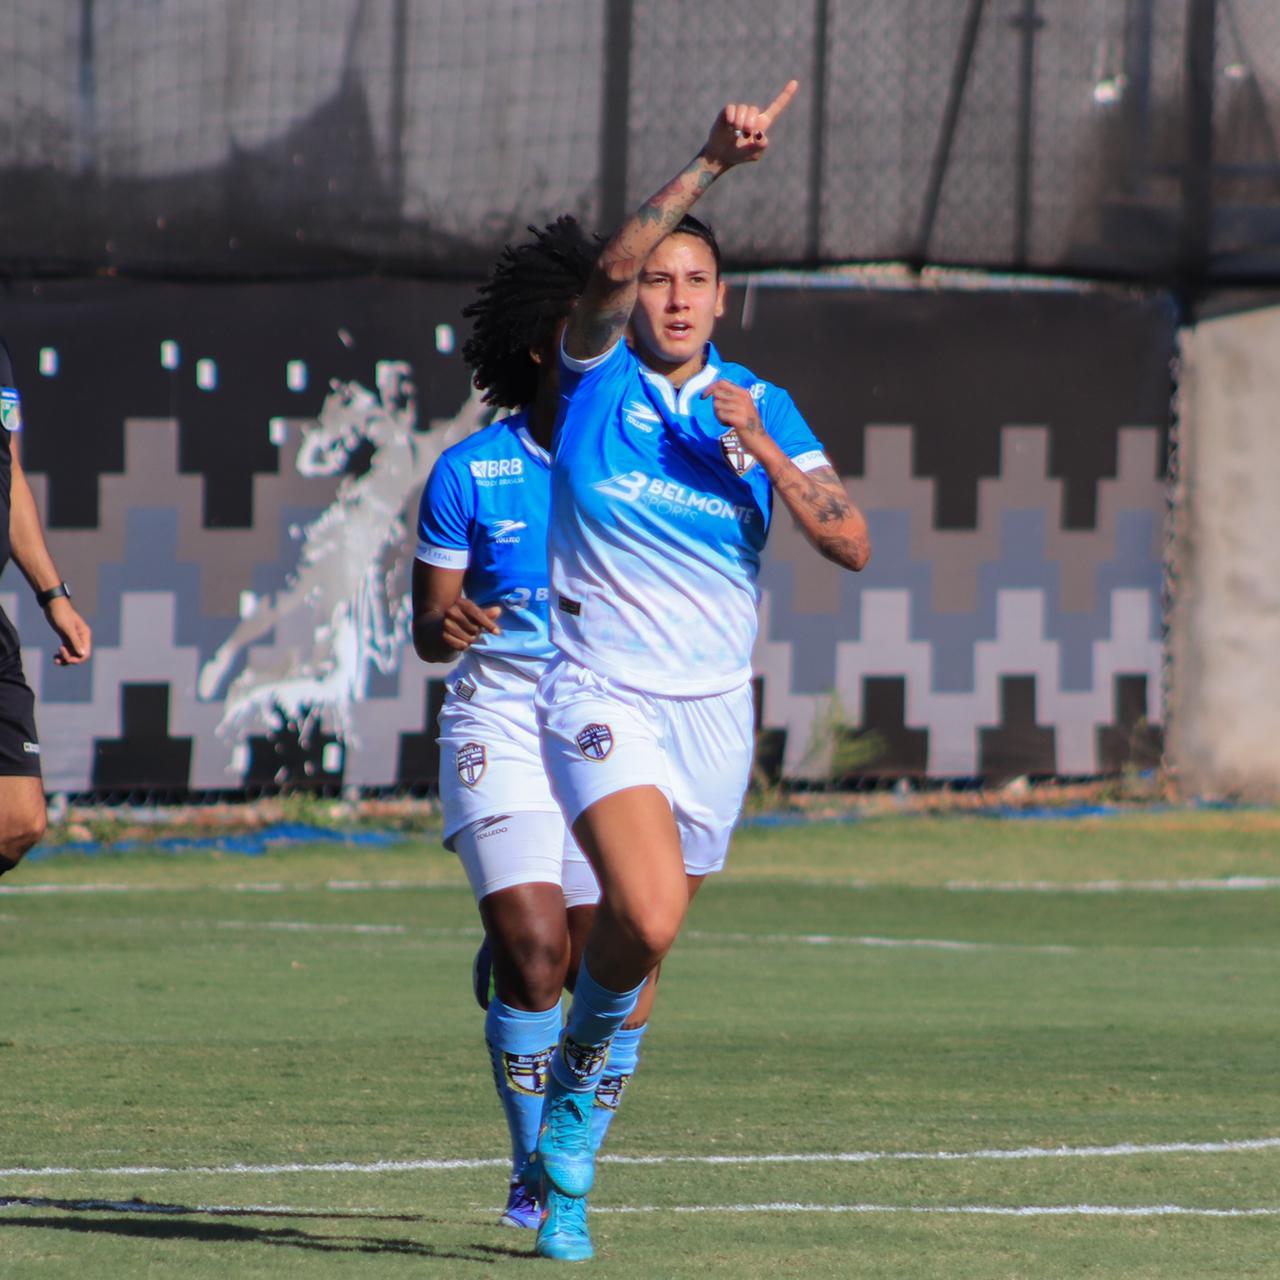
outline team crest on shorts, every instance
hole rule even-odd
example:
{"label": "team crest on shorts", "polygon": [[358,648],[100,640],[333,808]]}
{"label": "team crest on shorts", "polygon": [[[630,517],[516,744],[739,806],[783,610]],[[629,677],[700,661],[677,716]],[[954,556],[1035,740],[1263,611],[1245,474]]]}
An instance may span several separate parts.
{"label": "team crest on shorts", "polygon": [[735,429],[732,428],[719,437],[719,442],[725,458],[737,475],[742,476],[756,463],[757,459],[745,450]]}
{"label": "team crest on shorts", "polygon": [[456,755],[456,766],[459,779],[468,787],[474,787],[485,772],[487,761],[486,747],[482,744],[468,741],[459,748]]}
{"label": "team crest on shorts", "polygon": [[576,735],[575,741],[585,757],[602,762],[611,752],[614,742],[610,726],[603,724],[593,723],[588,725]]}

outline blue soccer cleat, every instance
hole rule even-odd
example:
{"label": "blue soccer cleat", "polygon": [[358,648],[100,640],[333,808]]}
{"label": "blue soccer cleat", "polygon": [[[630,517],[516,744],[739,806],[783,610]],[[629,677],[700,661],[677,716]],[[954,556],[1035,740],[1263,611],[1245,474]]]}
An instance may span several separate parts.
{"label": "blue soccer cleat", "polygon": [[493,988],[492,957],[489,939],[486,934],[475,956],[473,963],[473,991],[475,998],[481,1009],[487,1011],[494,992]]}
{"label": "blue soccer cleat", "polygon": [[585,1198],[565,1196],[544,1184],[545,1203],[534,1249],[536,1257],[568,1261],[581,1261],[591,1259],[594,1253],[587,1224],[587,1207]]}
{"label": "blue soccer cleat", "polygon": [[594,1090],[577,1092],[563,1088],[552,1072],[548,1072],[541,1124],[536,1150],[529,1160],[534,1170],[540,1170],[550,1188],[568,1197],[583,1197],[590,1191],[594,1178],[594,1155],[591,1118]]}
{"label": "blue soccer cleat", "polygon": [[533,1192],[519,1176],[511,1181],[506,1207],[499,1221],[500,1225],[516,1228],[533,1229],[539,1226],[541,1210],[538,1200]]}

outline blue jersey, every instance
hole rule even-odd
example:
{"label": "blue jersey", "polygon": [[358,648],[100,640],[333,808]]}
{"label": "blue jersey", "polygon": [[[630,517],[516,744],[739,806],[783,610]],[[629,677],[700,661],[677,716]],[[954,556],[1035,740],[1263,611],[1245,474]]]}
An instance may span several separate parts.
{"label": "blue jersey", "polygon": [[624,341],[593,360],[579,361],[562,352],[561,400],[554,451],[549,547],[552,591],[551,634],[557,646],[589,668],[639,690],[679,696],[715,694],[737,687],[750,678],[757,619],[759,565],[771,518],[772,487],[763,470],[716,417],[712,401],[702,395],[716,381],[725,380],[749,388],[766,431],[803,471],[830,464],[788,393],[725,361],[709,346],[706,366],[678,390],[664,377],[642,364]]}
{"label": "blue jersey", "polygon": [[495,423],[447,449],[435,463],[420,500],[417,558],[427,564],[464,571],[463,586],[466,596],[482,607],[501,604],[500,635],[483,633],[468,652],[476,660],[495,658],[524,667],[544,664],[553,653],[548,634],[548,585],[546,537],[550,476],[548,454],[530,435],[524,410]]}

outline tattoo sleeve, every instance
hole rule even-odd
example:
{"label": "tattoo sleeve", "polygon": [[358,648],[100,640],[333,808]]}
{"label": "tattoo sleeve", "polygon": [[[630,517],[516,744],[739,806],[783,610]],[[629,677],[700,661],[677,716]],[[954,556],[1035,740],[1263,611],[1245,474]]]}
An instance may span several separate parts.
{"label": "tattoo sleeve", "polygon": [[860,570],[869,558],[869,541],[864,520],[846,494],[842,481],[832,467],[821,467],[809,472],[800,471],[789,459],[783,458],[782,462],[770,476],[775,490],[783,500],[811,543],[824,557],[845,568]]}

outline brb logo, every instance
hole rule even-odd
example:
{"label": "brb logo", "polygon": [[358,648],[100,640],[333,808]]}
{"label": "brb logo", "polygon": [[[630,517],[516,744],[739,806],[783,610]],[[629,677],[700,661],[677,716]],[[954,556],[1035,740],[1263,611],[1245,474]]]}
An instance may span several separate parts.
{"label": "brb logo", "polygon": [[523,459],[517,457],[496,459],[482,459],[472,460],[468,466],[472,477],[483,485],[518,483],[523,483]]}
{"label": "brb logo", "polygon": [[695,491],[675,482],[652,477],[639,470],[617,474],[593,486],[597,492],[630,504],[643,505],[657,514],[680,520],[692,520],[700,514],[735,521],[744,525],[752,524],[759,516],[754,509],[736,504],[723,497]]}

